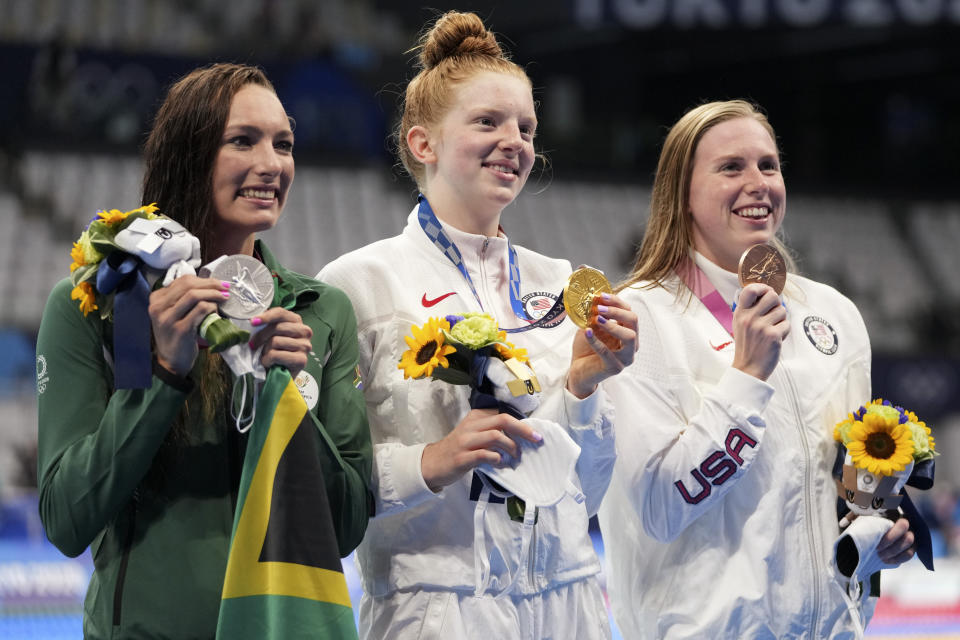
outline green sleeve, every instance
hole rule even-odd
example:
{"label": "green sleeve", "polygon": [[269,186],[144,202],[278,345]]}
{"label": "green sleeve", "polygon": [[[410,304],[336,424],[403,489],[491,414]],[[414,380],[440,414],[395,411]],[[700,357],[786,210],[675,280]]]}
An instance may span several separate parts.
{"label": "green sleeve", "polygon": [[71,287],[69,280],[63,280],[53,289],[43,314],[37,342],[38,370],[38,475],[40,516],[48,538],[68,557],[80,554],[131,498],[135,489],[146,473],[170,426],[183,405],[186,395],[154,377],[152,387],[144,390],[113,390],[113,373],[105,358],[102,339],[102,323],[96,310],[85,317],[70,297]]}
{"label": "green sleeve", "polygon": [[314,410],[327,446],[321,450],[324,478],[338,540],[339,552],[342,557],[348,555],[361,541],[373,510],[373,498],[369,488],[372,466],[372,448],[364,397],[357,378],[358,348],[356,320],[349,302],[341,291],[330,288],[314,305],[323,305],[325,318],[330,325],[329,345],[315,345],[315,352],[322,353],[329,350],[329,357],[323,368],[318,401]]}

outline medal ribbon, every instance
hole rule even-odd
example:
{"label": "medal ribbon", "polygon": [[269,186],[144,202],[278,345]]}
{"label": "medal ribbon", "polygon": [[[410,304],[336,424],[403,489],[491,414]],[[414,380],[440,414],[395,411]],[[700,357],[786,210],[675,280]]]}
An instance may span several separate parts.
{"label": "medal ribbon", "polygon": [[708,278],[694,261],[690,261],[676,271],[684,283],[703,304],[733,338],[732,326],[733,312]]}
{"label": "medal ribbon", "polygon": [[152,378],[152,360],[150,343],[151,325],[148,309],[150,288],[140,268],[142,263],[137,257],[122,251],[111,252],[102,262],[97,273],[96,289],[102,294],[115,292],[114,303],[113,353],[114,361],[114,385],[116,389],[141,389],[150,387]]}
{"label": "medal ribbon", "polygon": [[[465,279],[482,311],[483,306],[474,284],[463,262],[462,255],[457,246],[445,233],[440,222],[431,208],[427,199],[423,194],[418,194],[418,220],[421,227],[434,246],[454,265]],[[517,318],[529,323],[520,296],[520,276],[516,251],[508,238],[509,290],[511,307]],[[562,292],[552,308],[539,320],[524,326],[510,329],[499,328],[508,333],[515,333],[527,331],[541,326],[553,320],[565,311]]]}

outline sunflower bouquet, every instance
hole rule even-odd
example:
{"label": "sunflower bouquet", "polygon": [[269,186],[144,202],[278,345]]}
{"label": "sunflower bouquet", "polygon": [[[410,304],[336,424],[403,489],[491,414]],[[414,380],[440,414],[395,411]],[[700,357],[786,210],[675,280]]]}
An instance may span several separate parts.
{"label": "sunflower bouquet", "polygon": [[[496,320],[487,313],[467,312],[461,315],[429,318],[422,326],[411,325],[411,335],[404,337],[408,349],[403,353],[398,366],[406,379],[419,379],[427,377],[453,384],[470,386],[469,404],[471,408],[491,408],[522,420],[539,406],[540,384],[531,367],[526,349],[518,347],[508,341],[506,332],[499,329]],[[512,520],[524,522],[525,501],[514,494],[505,498],[507,511]],[[499,492],[510,493],[494,481],[488,480]],[[476,471],[474,477],[475,484],[481,482]]]}
{"label": "sunflower bouquet", "polygon": [[418,379],[426,377],[457,385],[469,385],[471,389],[470,403],[472,408],[497,408],[521,419],[540,403],[536,395],[540,390],[540,385],[530,365],[526,349],[518,347],[506,340],[506,333],[498,328],[497,322],[489,313],[467,312],[463,314],[431,318],[421,326],[411,325],[411,335],[404,337],[408,349],[403,353],[398,366],[406,379]]}
{"label": "sunflower bouquet", "polygon": [[[73,261],[70,266],[71,299],[76,300],[84,316],[99,309],[101,318],[114,322],[115,381],[117,388],[144,388],[150,385],[150,324],[147,307],[150,290],[160,281],[164,287],[182,274],[194,274],[201,261],[199,240],[178,223],[159,212],[155,202],[126,212],[115,209],[99,211],[73,244],[70,255]],[[248,340],[250,334],[213,312],[201,324],[201,335],[215,352]]]}
{"label": "sunflower bouquet", "polygon": [[839,495],[856,514],[865,515],[896,508],[899,504],[899,492],[913,472],[916,465],[932,460],[937,454],[930,428],[913,413],[882,399],[877,399],[861,407],[835,426],[833,438],[845,448],[843,477],[838,482]]}
{"label": "sunflower bouquet", "polygon": [[894,525],[894,519],[906,518],[915,539],[917,557],[927,569],[933,570],[932,544],[929,529],[903,488],[907,485],[926,490],[933,485],[934,458],[937,454],[930,428],[913,413],[882,399],[877,399],[859,408],[834,427],[834,439],[840,444],[834,468],[838,496],[853,515],[847,514],[841,520],[841,532],[834,544],[834,571],[848,603],[848,609],[856,627],[861,629],[867,624],[862,609],[868,597],[878,592],[873,589],[879,570],[895,567],[881,558],[878,549],[881,540]]}
{"label": "sunflower bouquet", "polygon": [[79,307],[85,316],[91,312],[99,309],[104,320],[112,316],[113,294],[100,294],[98,303],[97,274],[104,258],[119,249],[115,240],[118,232],[138,219],[154,220],[162,215],[157,213],[158,208],[155,204],[151,204],[126,212],[115,209],[99,211],[73,244],[70,255],[73,261],[70,266],[70,278],[74,287],[71,293],[71,299],[78,300]]}

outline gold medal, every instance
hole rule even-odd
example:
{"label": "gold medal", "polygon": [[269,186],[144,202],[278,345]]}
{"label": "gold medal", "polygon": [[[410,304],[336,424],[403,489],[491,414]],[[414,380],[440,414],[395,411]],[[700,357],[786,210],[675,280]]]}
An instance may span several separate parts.
{"label": "gold medal", "polygon": [[587,328],[593,312],[594,299],[600,293],[613,293],[612,287],[602,272],[590,267],[581,267],[571,274],[563,293],[563,301],[568,316],[579,328]]}
{"label": "gold medal", "polygon": [[781,254],[774,246],[767,244],[759,244],[751,247],[744,252],[740,258],[738,272],[740,285],[745,286],[751,283],[761,283],[770,286],[779,296],[782,292],[786,282],[787,271],[785,260]]}

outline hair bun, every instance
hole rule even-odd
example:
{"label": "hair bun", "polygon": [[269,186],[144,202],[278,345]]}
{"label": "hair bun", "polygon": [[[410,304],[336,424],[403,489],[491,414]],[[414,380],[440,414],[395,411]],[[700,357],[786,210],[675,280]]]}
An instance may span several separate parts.
{"label": "hair bun", "polygon": [[442,15],[428,32],[421,38],[419,59],[421,67],[425,69],[433,68],[446,58],[460,56],[483,55],[498,58],[504,57],[503,52],[494,35],[488,31],[482,21],[476,14],[451,11]]}

